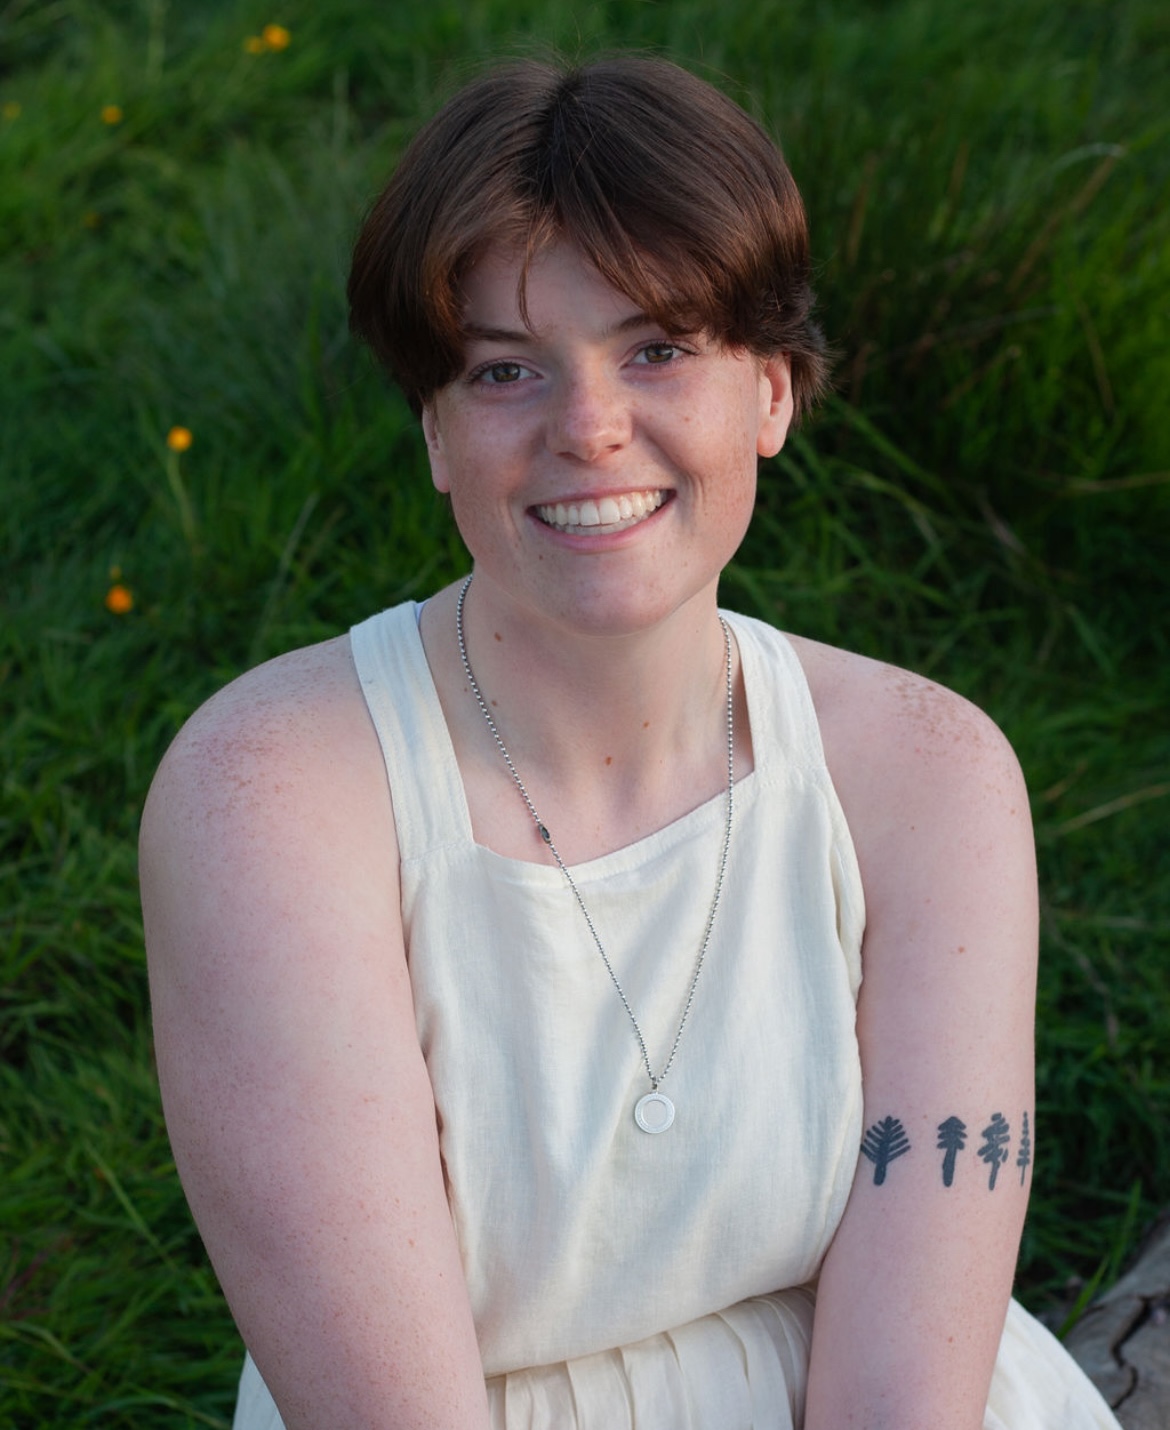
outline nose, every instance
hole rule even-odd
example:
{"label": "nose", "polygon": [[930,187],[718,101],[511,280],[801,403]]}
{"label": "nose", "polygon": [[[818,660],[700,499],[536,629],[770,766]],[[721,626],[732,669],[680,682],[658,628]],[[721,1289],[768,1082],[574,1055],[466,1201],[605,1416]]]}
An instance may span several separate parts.
{"label": "nose", "polygon": [[564,376],[550,418],[548,442],[552,452],[593,463],[611,452],[619,450],[629,442],[633,424],[628,395],[623,392],[620,380],[616,375],[594,370]]}

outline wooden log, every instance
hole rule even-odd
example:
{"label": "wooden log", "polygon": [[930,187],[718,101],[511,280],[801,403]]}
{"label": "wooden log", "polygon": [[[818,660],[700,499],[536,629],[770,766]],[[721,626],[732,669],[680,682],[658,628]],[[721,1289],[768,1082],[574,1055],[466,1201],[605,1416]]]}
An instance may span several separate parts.
{"label": "wooden log", "polygon": [[1170,1423],[1170,1212],[1161,1219],[1132,1268],[1115,1285],[1092,1304],[1066,1338],[1066,1345],[1112,1407],[1125,1430],[1166,1430]]}

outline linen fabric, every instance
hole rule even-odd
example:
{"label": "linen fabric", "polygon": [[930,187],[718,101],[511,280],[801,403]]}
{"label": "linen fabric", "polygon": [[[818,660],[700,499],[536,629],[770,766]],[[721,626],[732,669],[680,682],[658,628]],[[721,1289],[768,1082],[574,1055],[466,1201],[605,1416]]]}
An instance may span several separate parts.
{"label": "linen fabric", "polygon": [[[418,632],[419,607],[408,602],[353,628],[352,655],[384,755],[400,847],[403,918],[418,1031],[433,1086],[448,1194],[487,1380],[494,1430],[800,1430],[818,1269],[844,1211],[860,1149],[862,1098],[855,1020],[865,911],[856,855],[827,770],[810,692],[791,644],[769,625],[725,612],[742,660],[755,768],[735,784],[735,819],[722,899],[676,1061],[663,1087],[677,1108],[674,1126],[654,1137],[634,1124],[633,1105],[650,1087],[633,1029],[570,890],[534,831],[533,862],[504,858],[475,843],[460,773]],[[573,875],[641,1027],[655,1072],[665,1064],[683,1011],[715,886],[726,808],[725,792],[637,843],[573,868]],[[1013,1302],[1004,1334],[984,1430],[1118,1430],[1104,1402],[1056,1341]],[[279,1414],[250,1357],[245,1364],[233,1430],[280,1430]]]}

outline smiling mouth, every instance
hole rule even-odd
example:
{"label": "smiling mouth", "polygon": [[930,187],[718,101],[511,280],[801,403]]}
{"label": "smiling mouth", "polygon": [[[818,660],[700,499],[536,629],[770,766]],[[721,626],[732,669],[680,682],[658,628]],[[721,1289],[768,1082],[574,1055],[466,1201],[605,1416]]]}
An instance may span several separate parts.
{"label": "smiling mouth", "polygon": [[535,508],[535,513],[543,523],[557,530],[570,533],[589,532],[595,534],[617,532],[633,526],[644,520],[660,507],[669,494],[661,489],[577,502],[540,505]]}

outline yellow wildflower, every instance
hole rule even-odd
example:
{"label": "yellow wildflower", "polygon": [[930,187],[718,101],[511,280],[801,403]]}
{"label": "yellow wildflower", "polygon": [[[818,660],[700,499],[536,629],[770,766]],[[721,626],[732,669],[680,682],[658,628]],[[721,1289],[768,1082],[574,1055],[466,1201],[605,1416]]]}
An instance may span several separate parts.
{"label": "yellow wildflower", "polygon": [[121,107],[110,103],[102,108],[100,116],[103,123],[109,126],[115,126],[121,123],[124,117],[124,113]]}
{"label": "yellow wildflower", "polygon": [[267,47],[264,40],[260,35],[253,35],[245,38],[243,42],[243,47],[246,52],[250,54],[257,55],[263,53]]}
{"label": "yellow wildflower", "polygon": [[193,443],[193,436],[190,430],[182,426],[176,426],[171,428],[167,435],[166,442],[169,449],[174,452],[179,453],[187,451]]}
{"label": "yellow wildflower", "polygon": [[93,210],[88,210],[83,214],[82,221],[84,227],[93,230],[101,226],[102,219],[101,214]]}
{"label": "yellow wildflower", "polygon": [[119,583],[111,586],[106,595],[104,604],[109,611],[116,615],[125,615],[133,608],[134,600],[132,593],[125,585]]}
{"label": "yellow wildflower", "polygon": [[19,117],[22,111],[22,105],[17,101],[6,101],[0,109],[0,115],[6,120],[14,120]]}
{"label": "yellow wildflower", "polygon": [[280,51],[288,47],[291,39],[290,31],[283,26],[276,24],[269,24],[264,26],[261,35],[265,45],[272,50]]}

